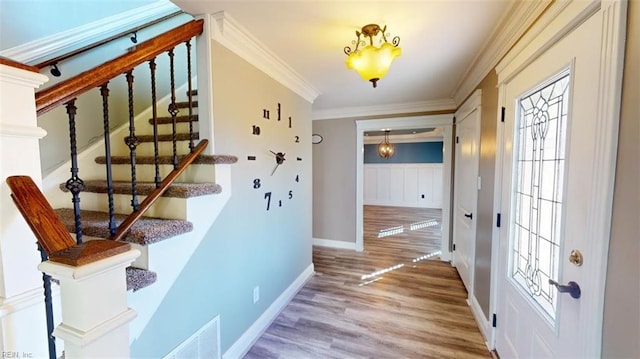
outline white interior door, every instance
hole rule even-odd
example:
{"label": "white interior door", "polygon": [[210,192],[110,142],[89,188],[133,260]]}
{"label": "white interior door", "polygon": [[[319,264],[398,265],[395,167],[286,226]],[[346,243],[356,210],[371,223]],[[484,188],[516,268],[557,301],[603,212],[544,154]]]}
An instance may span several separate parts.
{"label": "white interior door", "polygon": [[[606,143],[610,151],[615,151],[615,137],[602,142],[605,121],[617,121],[617,117],[603,118],[600,99],[604,90],[601,45],[603,23],[603,11],[599,10],[523,67],[502,83],[501,93],[506,109],[503,150],[502,225],[500,231],[497,308],[496,349],[501,358],[586,357],[599,356],[599,343],[594,345],[593,340],[600,340],[602,308],[597,304],[604,290],[604,279],[595,273],[605,273],[601,265],[606,262],[606,253],[589,250],[597,247],[594,242],[608,242],[608,231],[592,231],[607,225],[609,219],[592,214],[609,212],[596,209],[610,207],[610,196],[597,195],[600,172],[599,163],[606,163],[598,149]],[[585,256],[583,265],[570,262],[570,252],[578,250]],[[560,293],[559,288],[568,289],[571,281],[581,288],[579,296],[574,285],[572,292]],[[562,287],[557,287],[550,281],[557,281]],[[612,191],[610,187],[599,191]]]}
{"label": "white interior door", "polygon": [[476,226],[477,218],[476,214],[478,190],[478,172],[480,129],[480,112],[478,106],[463,116],[460,120],[456,121],[455,168],[454,193],[454,221],[453,236],[454,250],[452,254],[452,261],[468,291],[471,292],[473,285],[473,271],[475,259]]}

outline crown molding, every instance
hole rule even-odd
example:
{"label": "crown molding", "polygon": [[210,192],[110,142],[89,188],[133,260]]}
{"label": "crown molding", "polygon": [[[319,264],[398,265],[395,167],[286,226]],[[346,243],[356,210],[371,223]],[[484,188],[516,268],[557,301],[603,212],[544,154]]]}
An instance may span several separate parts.
{"label": "crown molding", "polygon": [[1,51],[0,55],[22,63],[28,63],[60,53],[68,52],[74,49],[130,29],[140,24],[145,23],[170,14],[180,9],[168,1],[158,1],[143,6],[71,29]]}
{"label": "crown molding", "polygon": [[504,14],[491,34],[484,43],[482,49],[474,59],[454,91],[451,96],[457,104],[461,104],[465,99],[478,85],[484,78],[499,62],[554,0],[541,0],[539,1],[513,1],[508,9]]}
{"label": "crown molding", "polygon": [[325,120],[342,118],[363,117],[379,116],[416,113],[422,113],[427,112],[455,110],[456,105],[453,99],[441,99],[437,100],[407,103],[366,106],[349,107],[315,110],[313,110],[312,117],[313,120]]}
{"label": "crown molding", "polygon": [[211,26],[210,38],[217,41],[231,51],[265,73],[312,104],[321,93],[292,68],[270,50],[228,14],[223,11],[208,15]]}
{"label": "crown molding", "polygon": [[[408,143],[431,142],[439,142],[443,141],[443,131],[440,126],[432,131],[413,134],[399,135],[389,135],[389,141],[393,143]],[[365,134],[363,141],[364,144],[379,144],[384,140],[385,136],[368,136]]]}

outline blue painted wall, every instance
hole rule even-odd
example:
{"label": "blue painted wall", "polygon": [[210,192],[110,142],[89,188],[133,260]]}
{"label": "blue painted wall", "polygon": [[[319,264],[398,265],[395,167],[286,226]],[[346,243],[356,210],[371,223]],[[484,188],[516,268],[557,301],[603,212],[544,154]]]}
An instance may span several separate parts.
{"label": "blue painted wall", "polygon": [[377,152],[377,144],[368,144],[364,145],[364,163],[443,163],[443,142],[421,142],[419,143],[398,143],[394,144],[396,152],[394,156],[389,159],[385,159],[380,157]]}
{"label": "blue painted wall", "polygon": [[[131,356],[137,358],[161,358],[216,316],[220,316],[221,349],[224,353],[304,271],[312,266],[312,179],[311,156],[311,104],[212,40],[213,52],[214,121],[215,131],[215,153],[238,155],[239,161],[231,167],[231,187],[222,191],[232,191],[231,198],[177,279],[141,335],[131,344]],[[286,161],[271,175],[275,162],[270,150],[286,153]],[[260,286],[260,300],[255,304],[251,301],[254,286]],[[276,121],[277,103],[281,103],[285,121]],[[265,192],[272,192],[271,209],[266,211]],[[253,125],[261,126],[261,133],[258,137],[251,134]],[[271,109],[271,120],[262,119],[263,109]],[[261,188],[253,188],[255,178],[261,179]],[[256,155],[257,161],[247,161],[247,155]],[[288,128],[288,116],[292,116],[292,128]],[[295,142],[295,136],[300,136],[300,142]]]}

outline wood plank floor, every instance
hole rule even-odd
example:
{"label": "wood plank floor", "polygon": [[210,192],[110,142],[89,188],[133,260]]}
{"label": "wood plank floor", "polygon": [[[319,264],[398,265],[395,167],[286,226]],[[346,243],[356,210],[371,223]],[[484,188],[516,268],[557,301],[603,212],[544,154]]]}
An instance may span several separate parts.
{"label": "wood plank floor", "polygon": [[466,302],[467,294],[456,271],[447,263],[437,260],[440,243],[441,210],[364,206],[365,250],[361,253],[348,250],[314,247],[313,256],[316,274],[300,291],[244,357],[249,359],[282,358],[491,358]]}

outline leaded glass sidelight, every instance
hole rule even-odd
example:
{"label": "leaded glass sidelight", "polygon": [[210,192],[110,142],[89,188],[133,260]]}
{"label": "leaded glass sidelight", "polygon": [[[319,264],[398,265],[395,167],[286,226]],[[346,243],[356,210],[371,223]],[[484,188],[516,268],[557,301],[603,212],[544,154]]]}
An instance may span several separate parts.
{"label": "leaded glass sidelight", "polygon": [[521,288],[551,319],[555,321],[557,294],[555,288],[548,284],[548,279],[558,279],[559,258],[562,224],[566,131],[569,96],[570,73],[566,71],[526,93],[516,101],[515,148],[514,204],[512,218],[511,245],[511,275]]}

